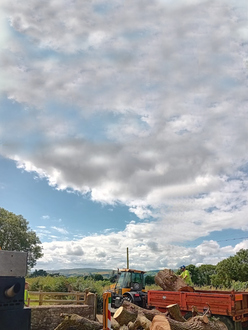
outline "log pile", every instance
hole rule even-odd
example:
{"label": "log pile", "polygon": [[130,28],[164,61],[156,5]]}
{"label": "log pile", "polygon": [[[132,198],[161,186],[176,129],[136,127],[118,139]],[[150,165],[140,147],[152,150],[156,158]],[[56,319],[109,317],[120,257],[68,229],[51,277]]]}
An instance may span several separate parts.
{"label": "log pile", "polygon": [[227,326],[223,323],[217,320],[212,320],[210,321],[206,315],[202,316],[196,316],[185,322],[180,322],[169,318],[164,315],[158,315],[154,317],[154,318],[151,325],[150,330],[228,330]]}
{"label": "log pile", "polygon": [[60,315],[63,319],[63,321],[53,330],[98,330],[102,329],[102,324],[99,322],[93,321],[75,314],[71,314],[61,313]]}
{"label": "log pile", "polygon": [[[147,310],[137,306],[127,301],[124,301],[123,305],[116,311],[111,321],[111,329],[116,330],[194,330],[228,330],[225,324],[216,319],[210,319],[207,314],[201,315],[197,315],[188,320],[183,317],[177,304],[167,306],[167,313],[162,313],[154,309],[152,310]],[[102,324],[98,322],[89,320],[75,314],[61,314],[63,321],[53,330],[98,330],[102,329]]]}
{"label": "log pile", "polygon": [[172,270],[168,269],[164,269],[164,270],[159,271],[155,277],[155,283],[163,289],[163,290],[168,291],[189,291],[193,292],[194,291],[193,287],[187,285],[186,283],[181,277],[176,275]]}
{"label": "log pile", "polygon": [[117,310],[112,318],[113,319],[115,323],[114,325],[114,329],[118,329],[123,330],[128,329],[132,330],[139,329],[150,329],[151,323],[151,322],[156,314],[157,315],[162,314],[162,313],[154,309],[152,310],[148,310],[140,307],[128,301],[124,301],[121,307]]}
{"label": "log pile", "polygon": [[151,330],[228,330],[226,326],[221,322],[216,319],[211,319],[206,315],[198,315],[187,320],[182,316],[178,305],[176,304],[171,305],[167,306],[167,311],[165,314],[160,312],[156,310],[147,310],[137,306],[127,301],[125,301],[121,307],[116,311],[113,317],[114,323],[112,323],[112,328],[116,330],[142,330],[140,329]]}

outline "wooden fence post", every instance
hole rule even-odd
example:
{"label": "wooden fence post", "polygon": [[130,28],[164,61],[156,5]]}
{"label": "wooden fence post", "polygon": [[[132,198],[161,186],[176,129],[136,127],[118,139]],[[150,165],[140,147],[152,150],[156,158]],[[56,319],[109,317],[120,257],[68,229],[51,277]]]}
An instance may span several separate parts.
{"label": "wooden fence post", "polygon": [[41,306],[43,302],[43,293],[41,289],[39,292],[39,306]]}
{"label": "wooden fence post", "polygon": [[76,292],[76,303],[79,304],[80,293],[78,292]]}
{"label": "wooden fence post", "polygon": [[96,320],[97,310],[97,294],[95,294],[94,305],[94,313],[93,311],[94,315],[94,320]]}

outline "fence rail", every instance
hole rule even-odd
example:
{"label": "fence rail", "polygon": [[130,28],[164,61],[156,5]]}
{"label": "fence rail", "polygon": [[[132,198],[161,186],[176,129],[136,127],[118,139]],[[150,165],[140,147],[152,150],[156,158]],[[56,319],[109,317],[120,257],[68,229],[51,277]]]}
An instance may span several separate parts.
{"label": "fence rail", "polygon": [[[38,302],[40,306],[44,304],[52,304],[56,303],[63,304],[85,304],[86,302],[86,294],[82,292],[53,292],[33,291],[29,291],[30,296],[30,300],[31,304],[33,302],[37,303]],[[38,296],[38,299],[32,299],[32,296]],[[67,299],[63,299],[61,298],[67,297]],[[54,298],[55,296],[55,299],[51,299]]]}

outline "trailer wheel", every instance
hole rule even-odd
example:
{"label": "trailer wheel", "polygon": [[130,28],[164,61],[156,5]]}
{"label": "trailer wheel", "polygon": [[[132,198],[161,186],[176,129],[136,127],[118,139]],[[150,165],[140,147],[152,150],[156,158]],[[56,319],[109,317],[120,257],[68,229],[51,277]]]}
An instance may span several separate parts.
{"label": "trailer wheel", "polygon": [[219,322],[224,323],[228,329],[229,330],[235,330],[235,326],[233,321],[232,320],[232,319],[227,316],[215,315],[216,318],[218,318]]}

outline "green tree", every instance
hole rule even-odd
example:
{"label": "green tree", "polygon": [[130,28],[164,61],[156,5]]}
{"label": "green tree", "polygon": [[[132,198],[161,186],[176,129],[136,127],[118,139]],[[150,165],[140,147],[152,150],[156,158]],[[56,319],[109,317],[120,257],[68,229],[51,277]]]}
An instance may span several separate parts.
{"label": "green tree", "polygon": [[148,274],[145,278],[145,283],[146,285],[150,285],[155,284],[155,276],[149,275]]}
{"label": "green tree", "polygon": [[41,270],[36,270],[28,276],[31,278],[38,277],[40,277],[38,276],[44,277],[49,275],[52,276],[49,274],[44,270],[40,269]]}
{"label": "green tree", "polygon": [[202,286],[204,285],[207,286],[211,285],[211,278],[216,272],[216,267],[217,266],[208,264],[204,264],[198,267],[199,275],[199,282],[198,284]]}
{"label": "green tree", "polygon": [[247,281],[248,275],[248,249],[241,249],[241,250],[237,252],[235,258],[237,259],[236,262],[239,266],[238,273],[238,280],[242,282],[243,282]]}
{"label": "green tree", "polygon": [[248,274],[248,250],[242,249],[238,252],[237,252],[235,256],[231,256],[226,259],[223,260],[217,264],[216,269],[216,275],[212,276],[211,282],[214,286],[218,286],[222,285],[226,287],[231,287],[232,281],[237,281],[244,282],[247,280]]}
{"label": "green tree", "polygon": [[196,265],[191,264],[186,267],[186,268],[190,273],[192,282],[194,283],[192,284],[198,285],[199,283],[199,278],[200,280],[198,267],[194,266]]}
{"label": "green tree", "polygon": [[28,257],[27,264],[29,268],[33,268],[35,266],[37,259],[43,256],[42,251],[41,243],[35,232],[31,230],[28,225],[29,223],[20,215],[16,215],[0,207],[0,246],[2,250],[17,251],[28,252]]}
{"label": "green tree", "polygon": [[229,257],[229,258],[223,260],[217,264],[216,269],[216,274],[212,276],[211,280],[211,284],[215,286],[215,287],[222,286],[226,287],[230,287],[232,282],[233,278],[236,278],[235,273],[236,272],[235,270],[233,257]]}
{"label": "green tree", "polygon": [[103,281],[103,276],[100,274],[95,274],[93,277],[94,280],[97,281]]}

